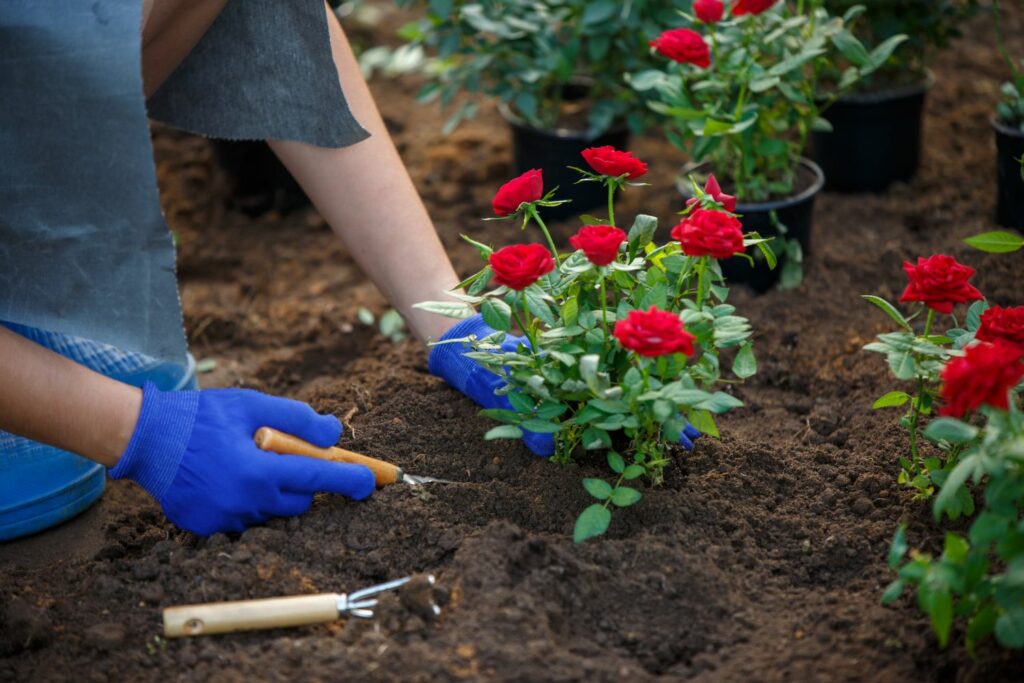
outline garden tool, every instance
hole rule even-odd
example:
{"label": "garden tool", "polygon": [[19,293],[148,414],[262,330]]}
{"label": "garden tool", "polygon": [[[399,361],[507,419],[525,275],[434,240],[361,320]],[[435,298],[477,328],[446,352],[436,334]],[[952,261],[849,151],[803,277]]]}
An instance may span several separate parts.
{"label": "garden tool", "polygon": [[[328,623],[345,616],[367,619],[374,617],[374,608],[378,603],[376,596],[384,592],[400,588],[411,581],[413,577],[405,577],[347,594],[325,593],[321,594],[177,606],[164,609],[163,614],[165,637],[173,638]],[[429,606],[435,616],[440,614],[441,608],[432,599]],[[436,582],[433,575],[426,577],[431,586]]]}
{"label": "garden tool", "polygon": [[260,449],[284,455],[299,455],[339,462],[364,465],[372,470],[378,487],[399,483],[418,485],[429,483],[454,483],[449,481],[424,476],[412,475],[393,464],[337,447],[321,448],[299,438],[268,427],[261,427],[254,436],[254,441]]}

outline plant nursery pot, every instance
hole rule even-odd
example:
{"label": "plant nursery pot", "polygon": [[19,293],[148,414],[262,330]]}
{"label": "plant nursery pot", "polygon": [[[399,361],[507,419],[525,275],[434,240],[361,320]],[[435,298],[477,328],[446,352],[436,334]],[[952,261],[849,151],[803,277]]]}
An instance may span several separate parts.
{"label": "plant nursery pot", "polygon": [[310,204],[302,189],[263,140],[212,140],[215,159],[229,177],[231,204],[249,216],[256,216],[273,209],[285,213]]}
{"label": "plant nursery pot", "polygon": [[[825,185],[825,176],[821,168],[811,160],[802,157],[800,163],[810,183],[792,197],[764,202],[738,203],[736,211],[741,221],[745,233],[756,231],[763,237],[782,238],[773,218],[786,227],[785,239],[796,239],[805,257],[811,252],[811,232],[815,199]],[[753,267],[745,258],[735,257],[721,261],[722,273],[730,283],[747,285],[757,293],[766,292],[778,283],[784,256],[780,256],[778,266],[773,270],[768,265],[757,247],[750,247],[747,252],[756,261]],[[686,164],[676,185],[682,195],[687,198],[692,197],[688,176],[693,173],[699,176],[709,170],[709,162],[698,164]]]}
{"label": "plant nursery pot", "polygon": [[1011,127],[993,118],[992,123],[996,136],[998,189],[997,202],[997,222],[1002,226],[1014,228],[1024,228],[1024,180],[1022,176],[1021,159],[1024,155],[1024,133],[1018,128]]}
{"label": "plant nursery pot", "polygon": [[910,180],[919,167],[924,101],[931,80],[926,84],[893,89],[875,93],[851,95],[841,98],[822,115],[833,127],[833,132],[814,132],[813,137],[813,156],[827,177],[826,190],[841,192],[884,192],[893,182]]}
{"label": "plant nursery pot", "polygon": [[513,152],[515,176],[537,167],[543,171],[545,192],[558,187],[557,199],[568,199],[572,202],[554,207],[541,207],[541,215],[547,219],[558,220],[581,214],[607,204],[607,189],[599,183],[590,182],[575,184],[581,176],[568,166],[586,168],[586,163],[581,155],[582,151],[591,147],[609,145],[621,150],[628,148],[630,136],[628,128],[623,124],[614,127],[601,135],[593,136],[584,131],[563,128],[544,130],[532,127],[520,119],[505,104],[500,104],[499,109],[508,123],[512,133]]}
{"label": "plant nursery pot", "polygon": [[[76,516],[88,508],[99,499],[104,490],[106,473],[104,466],[69,452],[42,444],[33,444],[33,447],[4,452],[3,441],[19,438],[5,435],[0,437],[0,542],[39,532]],[[164,363],[142,373],[115,378],[137,386],[151,380],[161,390],[197,389],[195,374],[196,366],[194,358],[189,354],[187,365]]]}

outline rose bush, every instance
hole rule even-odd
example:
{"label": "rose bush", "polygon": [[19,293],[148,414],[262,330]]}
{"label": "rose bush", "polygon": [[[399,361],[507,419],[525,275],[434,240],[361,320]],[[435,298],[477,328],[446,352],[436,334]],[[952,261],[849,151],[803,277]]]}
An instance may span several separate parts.
{"label": "rose bush", "polygon": [[[718,389],[725,371],[742,380],[756,372],[749,324],[730,303],[715,254],[734,253],[754,244],[770,253],[761,236],[737,232],[738,220],[725,208],[726,198],[697,191],[697,200],[682,210],[687,241],[703,247],[685,247],[676,241],[655,243],[656,217],[638,214],[627,232],[615,226],[614,201],[618,191],[639,185],[631,179],[647,166],[626,152],[599,148],[583,153],[594,172],[579,169],[582,182],[601,182],[608,187],[608,220],[591,217],[569,241],[576,252],[559,253],[536,207],[555,200],[550,197],[520,204],[504,218],[538,226],[549,245],[519,245],[498,250],[471,240],[489,265],[464,281],[452,295],[463,303],[425,302],[416,306],[461,319],[479,313],[495,332],[484,338],[468,337],[443,342],[465,346],[467,356],[505,379],[512,410],[485,410],[481,413],[500,422],[484,438],[519,438],[526,432],[553,434],[556,450],[552,460],[563,463],[592,451],[603,451],[616,480],[612,483],[594,477],[583,480],[586,491],[599,500],[580,514],[573,534],[578,541],[605,532],[612,508],[633,505],[642,494],[625,483],[645,475],[656,485],[689,422],[704,434],[719,436],[714,416],[742,405],[734,396]],[[507,334],[516,329],[529,341],[511,350],[501,348]],[[523,195],[515,194],[500,206],[509,207]],[[531,196],[541,196],[544,188],[531,187]],[[487,289],[492,279],[499,287]]]}
{"label": "rose bush", "polygon": [[[940,557],[909,548],[905,526],[897,531],[890,550],[889,565],[899,574],[881,597],[886,604],[897,600],[908,587],[916,587],[917,603],[928,615],[940,645],[947,646],[957,622],[963,620],[967,646],[972,651],[982,639],[992,635],[1005,647],[1024,648],[1024,509],[1024,422],[1019,397],[1024,377],[1024,346],[1015,343],[1024,309],[991,307],[968,281],[975,271],[947,256],[939,255],[904,264],[909,283],[901,300],[919,303],[917,312],[908,317],[880,297],[864,297],[886,312],[901,328],[898,332],[882,334],[865,348],[885,354],[895,377],[915,383],[913,394],[898,389],[876,400],[875,408],[909,406],[900,422],[909,432],[910,457],[902,457],[899,481],[916,489],[918,498],[934,497],[933,509],[936,521],[975,516],[966,533],[947,531]],[[955,325],[942,334],[932,330],[936,314],[953,316],[957,305],[971,302],[962,328]],[[921,334],[915,330],[914,319],[928,311]]]}

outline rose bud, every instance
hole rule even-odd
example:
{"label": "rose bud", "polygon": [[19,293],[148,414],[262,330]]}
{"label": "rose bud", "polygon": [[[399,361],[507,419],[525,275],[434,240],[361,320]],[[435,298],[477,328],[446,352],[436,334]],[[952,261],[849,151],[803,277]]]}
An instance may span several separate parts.
{"label": "rose bud", "polygon": [[607,145],[599,147],[588,148],[581,153],[584,158],[594,171],[601,175],[612,177],[617,177],[625,175],[630,179],[636,179],[646,174],[648,170],[647,164],[637,158],[630,152],[617,150],[611,146]]}
{"label": "rose bud", "polygon": [[[711,196],[717,202],[723,206],[725,210],[731,213],[735,213],[737,204],[737,198],[731,195],[728,195],[723,192],[714,174],[711,174],[708,179],[704,188],[705,193]],[[686,206],[691,206],[697,203],[698,199],[694,197],[687,200]]]}
{"label": "rose bud", "polygon": [[710,49],[700,34],[690,29],[680,28],[665,31],[649,44],[657,50],[662,55],[679,63],[692,64],[701,68],[708,68],[711,63]]}
{"label": "rose bud", "polygon": [[900,298],[901,302],[920,301],[939,313],[950,314],[955,304],[982,299],[982,293],[967,281],[975,274],[975,270],[956,261],[953,257],[941,254],[926,258],[919,257],[916,265],[909,262],[903,263],[903,268],[909,279],[909,283]]}
{"label": "rose bud", "polygon": [[693,11],[697,18],[702,22],[706,24],[712,24],[721,20],[724,13],[724,3],[720,0],[695,0],[693,4]]}
{"label": "rose bud", "polygon": [[697,209],[694,213],[674,227],[671,232],[672,238],[680,242],[682,250],[686,255],[694,257],[710,256],[717,259],[725,259],[744,251],[744,243],[742,225],[736,217],[724,211]]}
{"label": "rose bud", "polygon": [[942,371],[941,376],[943,383],[941,395],[945,404],[940,411],[941,415],[960,418],[985,404],[1001,410],[1009,410],[1009,393],[1024,377],[1024,366],[1021,347],[1000,341],[993,344],[981,342],[967,347],[965,355],[951,360]]}
{"label": "rose bud", "polygon": [[570,244],[575,248],[583,251],[589,261],[598,266],[605,266],[614,261],[617,257],[620,245],[627,240],[626,232],[616,227],[600,225],[583,226],[574,236],[570,237]]}
{"label": "rose bud", "polygon": [[489,262],[494,274],[494,281],[518,291],[522,291],[531,285],[544,275],[551,272],[555,266],[551,253],[544,245],[533,244],[507,246],[494,252],[490,255]]}
{"label": "rose bud", "polygon": [[500,187],[493,200],[492,205],[495,214],[499,216],[506,216],[516,213],[523,202],[535,202],[543,197],[543,184],[542,171],[538,169],[532,169],[509,181]]}
{"label": "rose bud", "polygon": [[629,312],[626,319],[616,322],[613,333],[623,347],[646,357],[652,357],[677,353],[683,353],[688,356],[693,356],[695,336],[685,330],[682,320],[675,314],[659,310],[654,305],[646,311],[635,310]]}

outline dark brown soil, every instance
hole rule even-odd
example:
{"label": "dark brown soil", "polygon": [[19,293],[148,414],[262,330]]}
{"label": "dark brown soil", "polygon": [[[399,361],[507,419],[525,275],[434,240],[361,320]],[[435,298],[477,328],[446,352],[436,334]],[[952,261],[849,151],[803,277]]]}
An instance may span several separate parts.
{"label": "dark brown soil", "polygon": [[[412,340],[393,345],[355,320],[359,305],[381,313],[385,303],[312,211],[252,219],[224,208],[224,177],[212,164],[208,142],[161,130],[154,139],[167,216],[180,238],[180,272],[187,327],[195,355],[217,361],[204,386],[249,386],[310,401],[319,409],[350,417],[342,445],[392,460],[410,471],[458,481],[426,488],[390,487],[361,503],[323,496],[303,518],[276,521],[238,536],[199,538],[172,528],[146,495],[132,485],[113,481],[101,503],[80,518],[46,534],[0,547],[0,680],[194,680],[813,681],[1020,681],[1024,658],[985,645],[973,659],[959,645],[942,652],[910,597],[884,608],[878,598],[892,576],[884,561],[892,532],[904,520],[912,545],[935,551],[942,541],[926,503],[916,502],[895,483],[896,460],[905,445],[893,412],[872,412],[871,400],[893,387],[883,359],[860,349],[888,320],[858,297],[867,291],[895,299],[905,279],[899,265],[907,258],[945,250],[978,267],[979,287],[997,303],[1020,303],[1024,256],[985,257],[962,246],[961,238],[992,227],[995,153],[988,121],[1006,70],[991,46],[989,26],[982,19],[935,65],[938,82],[929,95],[924,162],[918,178],[879,197],[823,195],[818,206],[813,255],[799,290],[734,297],[756,328],[760,374],[736,391],[748,407],[722,419],[723,440],[701,439],[693,454],[677,453],[664,484],[615,517],[607,536],[576,547],[569,538],[574,517],[588,502],[579,478],[604,472],[599,462],[560,467],[533,457],[519,444],[481,440],[489,425],[468,401],[425,371],[425,351]],[[500,244],[520,238],[508,224],[480,223],[494,189],[508,174],[510,154],[501,118],[491,109],[447,139],[439,134],[441,115],[413,104],[414,81],[373,83],[406,160],[461,273],[476,267],[476,253],[458,240],[460,231]],[[406,574],[436,573],[446,610],[431,622],[408,600],[387,598],[376,621],[168,642],[161,639],[161,608],[174,604],[353,589]],[[652,164],[651,188],[631,189],[620,213],[654,212],[667,224],[682,204],[671,183],[682,159],[654,137],[636,141],[635,152]],[[1008,35],[1022,36],[1021,14],[1008,8]],[[562,242],[575,226],[568,222],[555,230]]]}

